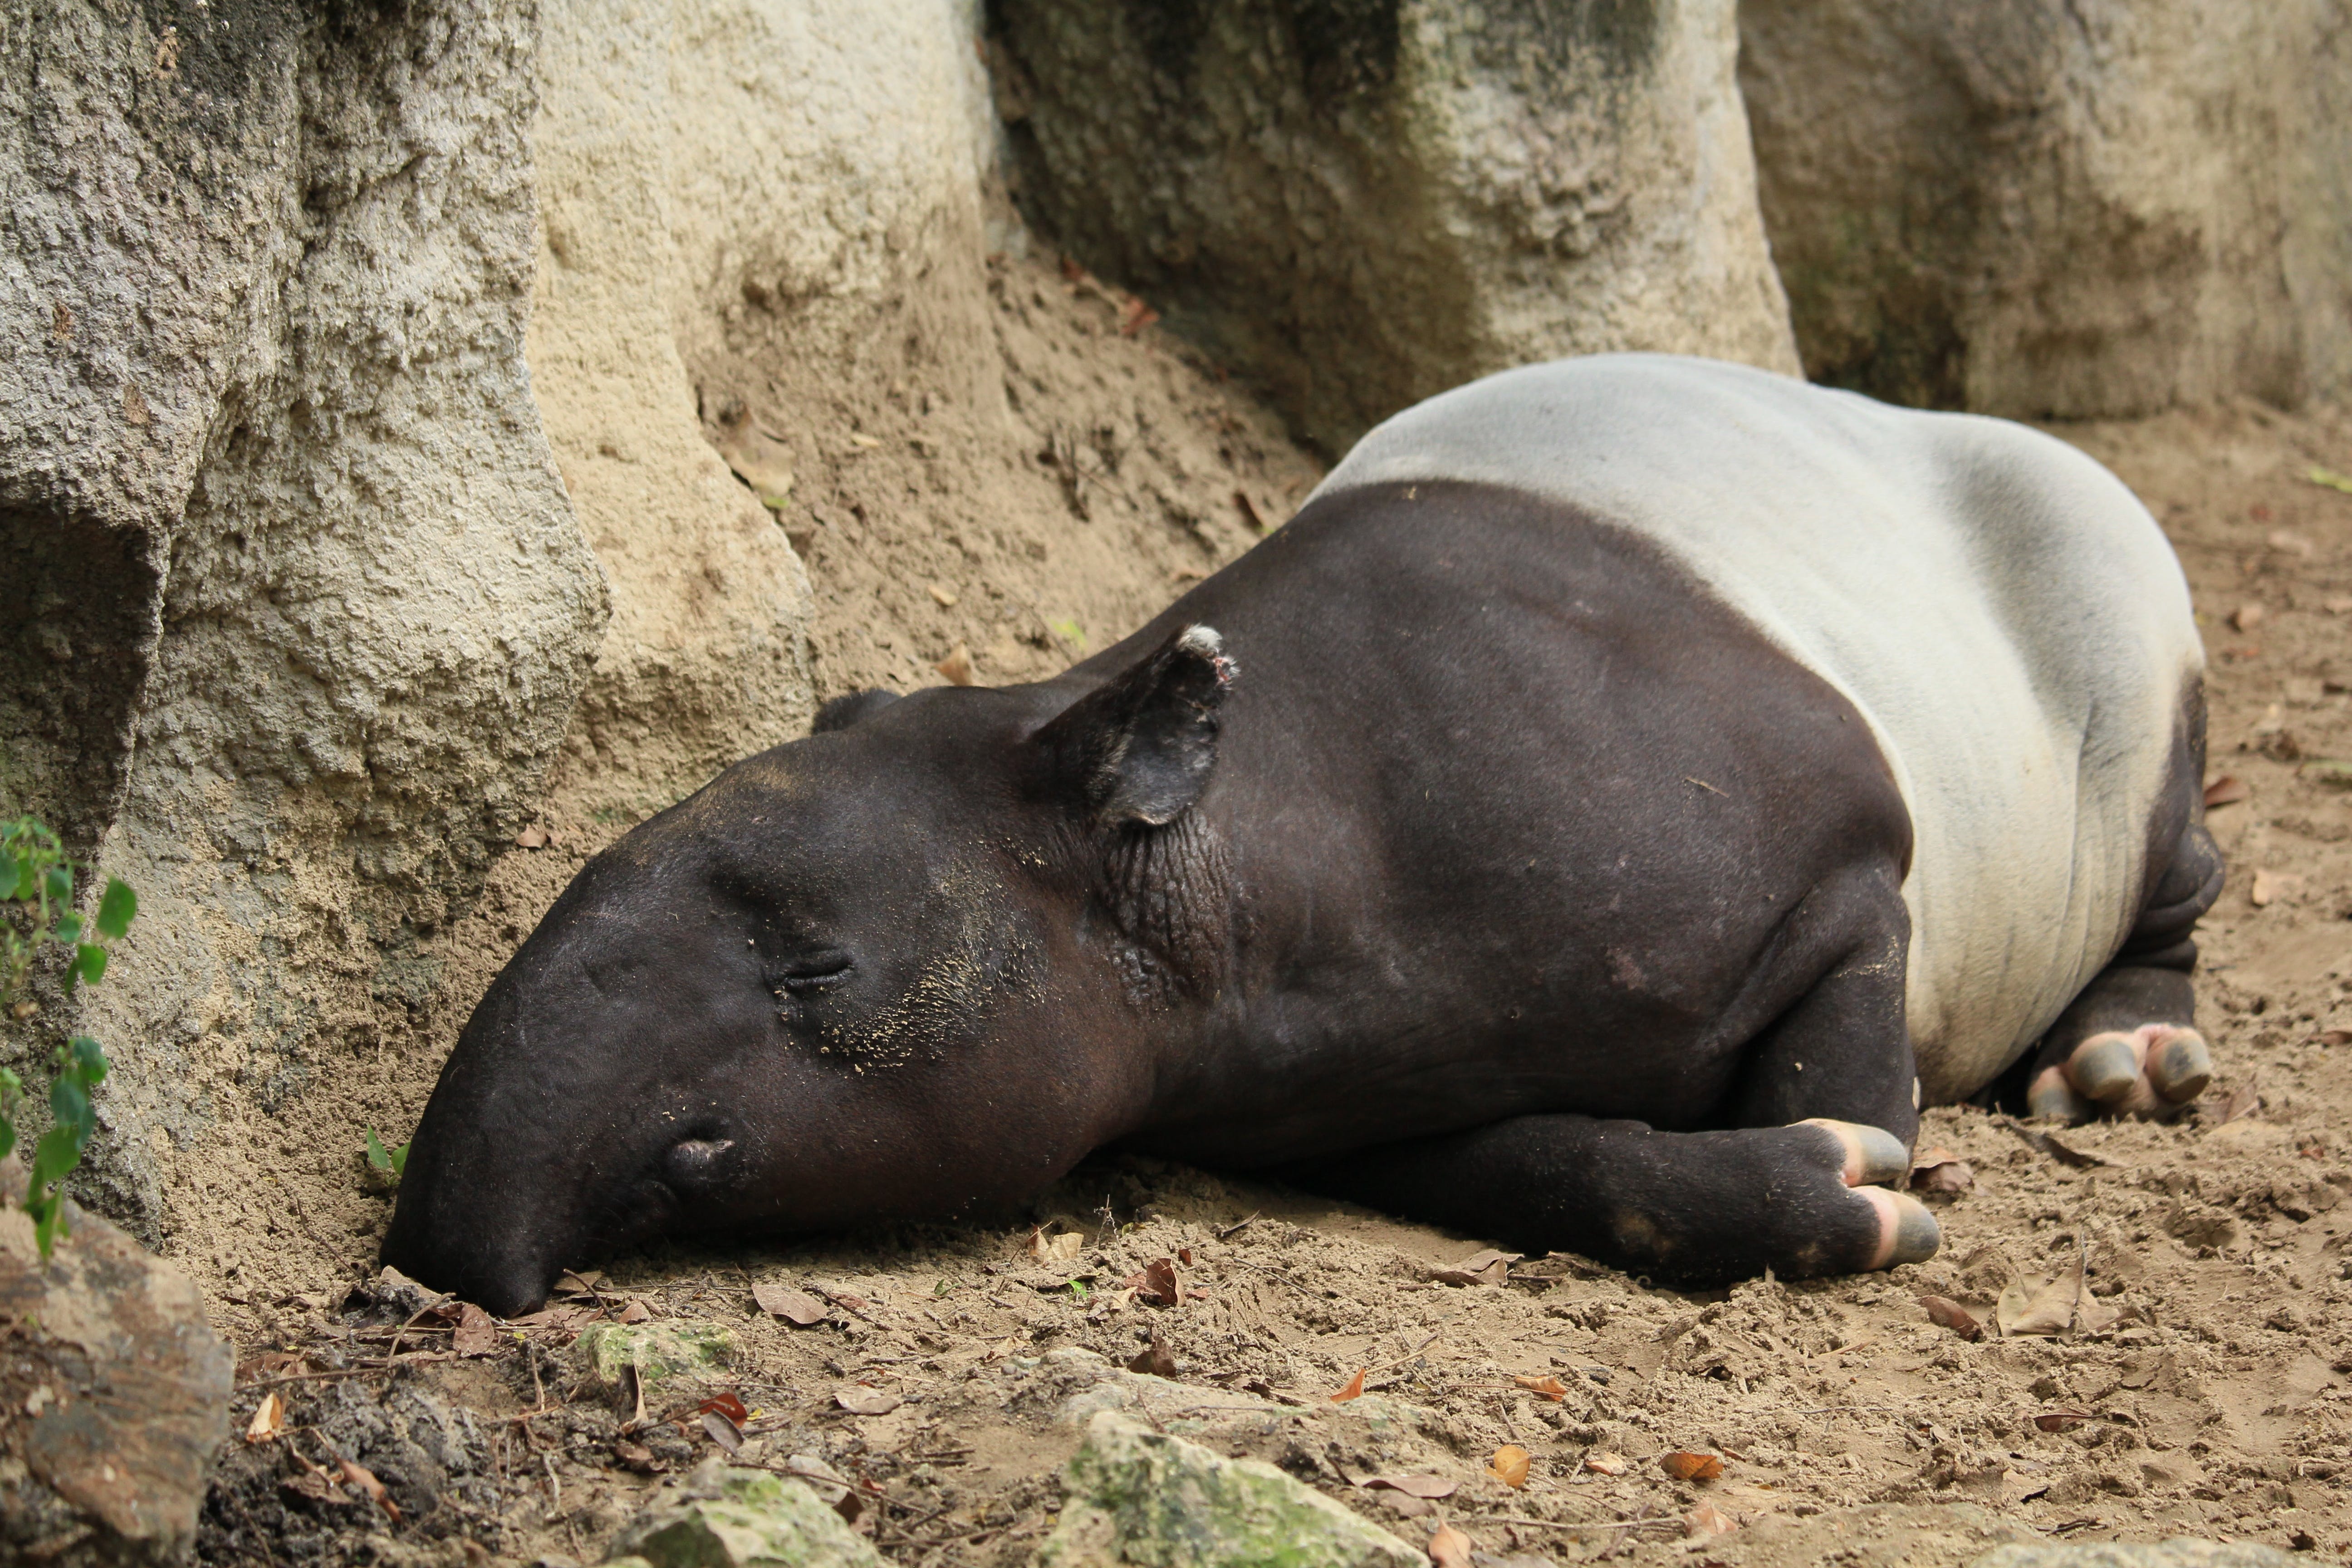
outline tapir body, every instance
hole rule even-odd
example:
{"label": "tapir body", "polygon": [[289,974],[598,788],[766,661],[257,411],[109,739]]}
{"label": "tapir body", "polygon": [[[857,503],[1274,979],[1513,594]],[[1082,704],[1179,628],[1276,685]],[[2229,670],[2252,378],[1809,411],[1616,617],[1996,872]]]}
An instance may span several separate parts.
{"label": "tapir body", "polygon": [[385,1258],[425,1280],[509,1311],[539,1300],[558,1268],[665,1231],[803,1231],[890,1218],[968,1216],[1023,1198],[1105,1145],[1250,1169],[1515,1243],[1574,1248],[1692,1281],[1884,1267],[1933,1251],[1936,1225],[1899,1187],[1921,1103],[1978,1096],[2007,1074],[2042,1111],[2161,1110],[2194,1096],[2210,1068],[2191,1016],[2192,931],[2222,875],[2202,817],[2201,653],[2180,571],[2155,523],[2118,480],[2065,444],[2003,421],[1908,411],[1727,364],[1633,354],[1496,374],[1400,414],[1365,437],[1290,522],[1127,640],[1048,682],[836,703],[813,736],[742,763],[592,861],[491,988],[453,1054],[415,1137]]}

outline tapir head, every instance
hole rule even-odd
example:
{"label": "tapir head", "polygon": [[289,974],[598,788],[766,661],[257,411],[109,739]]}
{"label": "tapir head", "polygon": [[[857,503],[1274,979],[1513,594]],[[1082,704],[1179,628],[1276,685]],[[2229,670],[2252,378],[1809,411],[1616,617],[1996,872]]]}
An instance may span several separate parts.
{"label": "tapir head", "polygon": [[738,763],[696,795],[630,832],[585,867],[484,995],[448,1060],[414,1138],[383,1258],[407,1274],[507,1314],[536,1305],[562,1268],[664,1233],[811,1231],[891,1218],[948,1218],[1024,1199],[1132,1121],[1149,1088],[1143,1037],[1216,961],[1217,936],[1158,920],[1136,873],[1200,831],[1183,821],[1209,783],[1229,666],[1214,631],[1194,626],[1070,702],[1066,684],[994,690],[951,688],[831,705],[814,735]]}

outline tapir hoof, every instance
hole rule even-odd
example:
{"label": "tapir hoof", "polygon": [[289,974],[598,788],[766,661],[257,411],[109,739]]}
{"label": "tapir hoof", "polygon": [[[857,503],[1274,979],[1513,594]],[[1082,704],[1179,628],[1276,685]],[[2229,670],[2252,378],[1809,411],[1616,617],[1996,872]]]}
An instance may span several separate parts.
{"label": "tapir hoof", "polygon": [[2107,1105],[2124,1099],[2140,1083],[2144,1044],[2134,1036],[2112,1031],[2095,1035],[2082,1041],[2069,1057],[2065,1072],[2077,1090],[2091,1100]]}
{"label": "tapir hoof", "polygon": [[1907,1194],[1875,1186],[1858,1188],[1858,1194],[1868,1199],[1879,1212],[1880,1241],[1871,1269],[1885,1269],[1926,1259],[1935,1255],[1940,1246],[1940,1230],[1937,1221],[1923,1204]]}
{"label": "tapir hoof", "polygon": [[2193,1029],[2179,1029],[2160,1039],[2148,1052],[2146,1073],[2157,1094],[2170,1104],[2184,1104],[2198,1098],[2210,1084],[2213,1069],[2210,1049],[2200,1035]]}
{"label": "tapir hoof", "polygon": [[1882,1184],[1906,1177],[1910,1168],[1910,1150],[1898,1139],[1882,1128],[1822,1118],[1811,1118],[1798,1124],[1822,1127],[1838,1139],[1844,1152],[1841,1175],[1848,1187]]}
{"label": "tapir hoof", "polygon": [[2087,1121],[2095,1112],[2095,1105],[2077,1093],[2067,1079],[2063,1068],[2052,1065],[2035,1076],[2027,1092],[2028,1114],[2035,1118],[2058,1118],[2071,1124]]}

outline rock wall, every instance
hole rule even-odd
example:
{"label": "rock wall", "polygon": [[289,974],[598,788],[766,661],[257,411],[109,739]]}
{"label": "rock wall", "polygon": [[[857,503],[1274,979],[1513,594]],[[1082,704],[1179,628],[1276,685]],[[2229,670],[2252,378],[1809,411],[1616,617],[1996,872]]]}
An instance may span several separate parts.
{"label": "rock wall", "polygon": [[1786,310],[1758,216],[1748,131],[1735,73],[1733,0],[1494,0],[1475,5],[1444,0],[995,0],[997,87],[1025,210],[1082,262],[1142,294],[1177,327],[1265,384],[1299,429],[1334,453],[1386,414],[1476,375],[1542,358],[1615,349],[1676,350],[1796,370]]}
{"label": "rock wall", "polygon": [[583,683],[605,616],[603,584],[549,458],[522,354],[533,211],[529,150],[533,17],[527,0],[436,0],[316,6],[286,0],[10,0],[0,11],[0,553],[13,603],[0,647],[0,788],[141,891],[144,914],[84,1017],[115,1057],[94,1173],[109,1206],[155,1238],[169,1203],[254,1185],[247,1151],[290,1094],[375,1046],[374,1001],[414,983],[403,958],[473,887],[522,820]]}
{"label": "rock wall", "polygon": [[1810,376],[1902,402],[2024,416],[2128,416],[2240,393],[2292,405],[2342,384],[2352,365],[2352,6],[2340,0],[2283,0],[2264,5],[2178,0],[1742,0],[1740,77],[1754,132],[1764,215]]}

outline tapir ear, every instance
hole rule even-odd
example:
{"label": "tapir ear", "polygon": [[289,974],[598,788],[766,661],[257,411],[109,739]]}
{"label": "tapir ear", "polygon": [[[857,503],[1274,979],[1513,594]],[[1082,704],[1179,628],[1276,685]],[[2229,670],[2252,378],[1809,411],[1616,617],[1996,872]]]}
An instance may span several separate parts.
{"label": "tapir ear", "polygon": [[1205,786],[1214,763],[1222,700],[1236,671],[1215,629],[1197,625],[1184,628],[1146,658],[1076,703],[1038,731],[1033,741],[1045,760],[1050,777],[1072,789],[1099,820],[1158,826],[1171,822],[1192,805]]}
{"label": "tapir ear", "polygon": [[877,688],[831,699],[820,707],[812,725],[811,734],[821,734],[847,729],[883,708],[899,700],[898,693]]}

